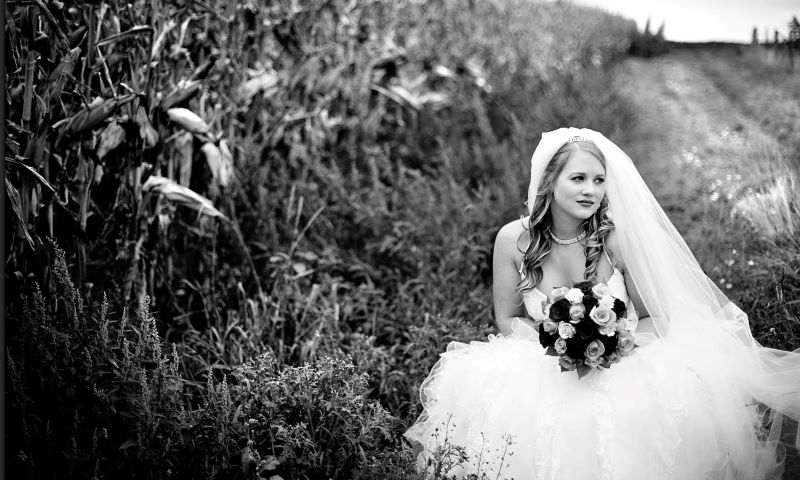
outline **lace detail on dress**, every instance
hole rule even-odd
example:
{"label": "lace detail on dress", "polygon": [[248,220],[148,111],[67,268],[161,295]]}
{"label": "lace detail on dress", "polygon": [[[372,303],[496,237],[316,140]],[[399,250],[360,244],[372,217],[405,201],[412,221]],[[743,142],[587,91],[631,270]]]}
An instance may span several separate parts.
{"label": "lace detail on dress", "polygon": [[675,427],[682,424],[687,412],[685,401],[677,392],[665,385],[659,383],[655,379],[664,378],[663,374],[657,370],[667,367],[663,365],[656,365],[645,355],[642,361],[653,374],[646,377],[651,391],[658,393],[654,397],[656,407],[660,412],[658,426],[650,432],[650,441],[655,447],[655,455],[653,467],[653,478],[666,480],[675,478],[676,459],[681,441],[682,433]]}
{"label": "lace detail on dress", "polygon": [[536,457],[535,466],[536,480],[548,480],[554,478],[560,467],[560,459],[559,450],[552,447],[559,444],[560,439],[558,435],[559,430],[557,422],[551,413],[557,408],[557,402],[556,391],[549,389],[545,391],[541,409],[538,413],[541,420],[541,434],[537,436],[534,451],[539,453]]}
{"label": "lace detail on dress", "polygon": [[597,427],[596,431],[597,447],[596,453],[600,470],[600,479],[605,480],[613,480],[620,477],[614,469],[616,463],[613,458],[612,441],[616,436],[613,407],[611,399],[611,393],[614,389],[612,383],[614,376],[602,375],[603,372],[592,372],[591,378],[595,388],[595,394],[593,398],[593,408],[596,414],[596,421]]}

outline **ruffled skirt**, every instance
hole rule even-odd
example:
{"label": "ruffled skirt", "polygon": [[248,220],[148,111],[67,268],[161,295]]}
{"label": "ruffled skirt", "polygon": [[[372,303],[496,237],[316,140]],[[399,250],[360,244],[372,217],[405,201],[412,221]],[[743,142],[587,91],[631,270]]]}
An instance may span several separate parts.
{"label": "ruffled skirt", "polygon": [[583,479],[673,479],[677,480],[781,478],[783,448],[764,426],[769,423],[768,413],[744,393],[724,368],[709,368],[700,355],[688,355],[684,347],[652,336],[636,336],[640,347],[607,370],[594,370],[580,380],[575,372],[561,372],[556,357],[546,356],[535,331],[520,321],[511,335],[490,335],[487,342],[451,342],[420,388],[424,412],[405,435],[417,452],[418,468],[430,477],[446,475],[458,478],[477,473],[477,478],[552,479],[578,480]]}

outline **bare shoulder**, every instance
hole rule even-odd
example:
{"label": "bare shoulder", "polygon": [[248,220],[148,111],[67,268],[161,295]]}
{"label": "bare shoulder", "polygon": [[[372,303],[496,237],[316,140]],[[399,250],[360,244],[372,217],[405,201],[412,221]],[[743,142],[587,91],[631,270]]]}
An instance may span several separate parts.
{"label": "bare shoulder", "polygon": [[614,229],[609,232],[609,233],[604,240],[604,244],[614,259],[617,267],[624,272],[626,271],[625,264],[624,256],[622,254],[620,247],[619,239],[617,231]]}
{"label": "bare shoulder", "polygon": [[527,224],[529,217],[524,217],[510,222],[501,227],[497,234],[495,241],[495,255],[500,254],[512,258],[521,257],[522,253],[527,247]]}

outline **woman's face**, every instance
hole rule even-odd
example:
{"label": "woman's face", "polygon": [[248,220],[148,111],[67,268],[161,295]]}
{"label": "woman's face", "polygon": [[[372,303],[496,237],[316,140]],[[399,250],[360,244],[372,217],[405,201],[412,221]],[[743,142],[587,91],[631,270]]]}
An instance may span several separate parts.
{"label": "woman's face", "polygon": [[597,210],[606,193],[605,176],[605,170],[600,160],[588,152],[576,150],[570,156],[554,183],[552,210],[554,215],[562,215],[581,221],[593,215]]}

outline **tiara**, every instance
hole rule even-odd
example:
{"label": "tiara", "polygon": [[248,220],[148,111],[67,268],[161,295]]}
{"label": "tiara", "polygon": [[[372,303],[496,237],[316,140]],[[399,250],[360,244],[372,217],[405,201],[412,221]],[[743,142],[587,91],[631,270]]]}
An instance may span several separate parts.
{"label": "tiara", "polygon": [[585,137],[578,136],[575,136],[568,140],[568,144],[570,142],[582,141],[591,143],[595,143],[590,139]]}

